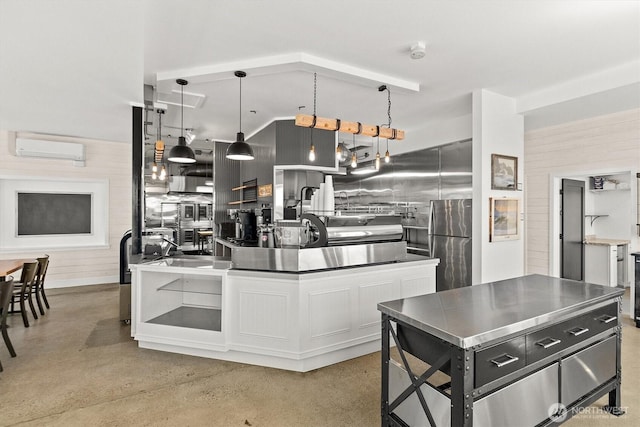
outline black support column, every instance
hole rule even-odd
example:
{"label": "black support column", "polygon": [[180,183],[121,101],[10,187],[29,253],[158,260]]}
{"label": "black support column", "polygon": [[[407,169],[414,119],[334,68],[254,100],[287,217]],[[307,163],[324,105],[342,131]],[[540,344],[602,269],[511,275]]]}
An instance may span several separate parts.
{"label": "black support column", "polygon": [[143,182],[142,178],[143,164],[143,147],[144,143],[143,132],[143,108],[134,106],[132,109],[132,222],[131,255],[141,254],[142,250],[142,202]]}

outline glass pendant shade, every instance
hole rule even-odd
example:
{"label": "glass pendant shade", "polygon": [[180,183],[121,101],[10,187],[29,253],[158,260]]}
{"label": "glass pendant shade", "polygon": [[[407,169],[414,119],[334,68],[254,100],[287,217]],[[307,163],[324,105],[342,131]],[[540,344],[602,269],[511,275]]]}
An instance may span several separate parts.
{"label": "glass pendant shade", "polygon": [[388,150],[387,150],[385,154],[385,163],[389,163],[390,161],[390,154]]}
{"label": "glass pendant shade", "polygon": [[187,146],[185,137],[182,136],[178,138],[178,145],[172,147],[169,153],[168,157],[168,161],[176,163],[194,163],[196,162],[194,153],[192,149]]}
{"label": "glass pendant shade", "polygon": [[316,158],[315,147],[313,144],[311,144],[308,157],[310,159],[308,160],[314,162]]}
{"label": "glass pendant shade", "polygon": [[242,132],[238,132],[236,141],[229,146],[226,151],[226,158],[233,160],[253,160],[254,156],[253,151],[250,145],[244,141],[244,135]]}

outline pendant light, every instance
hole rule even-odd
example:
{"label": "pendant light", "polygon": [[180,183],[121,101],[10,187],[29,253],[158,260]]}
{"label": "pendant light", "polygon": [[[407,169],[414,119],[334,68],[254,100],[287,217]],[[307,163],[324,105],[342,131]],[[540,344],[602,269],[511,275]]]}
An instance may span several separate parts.
{"label": "pendant light", "polygon": [[[386,85],[382,85],[377,89],[381,92],[386,90],[388,93],[388,111],[387,109],[388,117],[388,122],[387,126],[390,130],[392,121],[391,116],[391,102],[390,91]],[[386,140],[386,144],[385,163],[389,163],[390,161],[390,154],[388,148],[388,137]],[[395,134],[395,129],[394,131],[394,136]]]}
{"label": "pendant light", "polygon": [[357,154],[355,142],[355,134],[353,134],[353,151],[351,161],[351,167],[355,169],[356,167],[357,169]]}
{"label": "pendant light", "polygon": [[[158,120],[157,138],[154,146],[154,160],[152,164],[152,180],[157,180],[158,179],[162,181],[166,178],[166,171],[165,166],[163,161],[164,149],[164,142],[162,141],[161,124],[162,115],[164,114],[164,110],[157,108]],[[161,166],[160,171],[158,165],[160,164]]]}
{"label": "pendant light", "polygon": [[168,161],[179,163],[194,163],[196,162],[194,153],[191,148],[187,146],[186,140],[183,134],[184,128],[183,117],[184,109],[183,90],[184,86],[188,84],[187,80],[180,79],[175,80],[181,87],[181,135],[178,139],[178,145],[174,146],[169,152]]}
{"label": "pendant light", "polygon": [[254,160],[254,155],[250,145],[245,142],[241,124],[242,108],[242,78],[246,77],[246,73],[243,71],[235,71],[234,75],[239,78],[239,127],[239,131],[237,134],[236,141],[229,146],[226,151],[226,158],[233,160]]}
{"label": "pendant light", "polygon": [[380,169],[380,160],[381,158],[379,150],[379,135],[377,138],[377,149],[375,161],[375,167],[376,171]]}
{"label": "pendant light", "polygon": [[309,156],[308,154],[309,161],[314,162],[316,157],[315,147],[313,143],[313,128],[315,125],[316,117],[316,104],[317,82],[317,73],[314,73],[314,80],[313,103],[313,122],[311,127],[310,125],[310,143]]}

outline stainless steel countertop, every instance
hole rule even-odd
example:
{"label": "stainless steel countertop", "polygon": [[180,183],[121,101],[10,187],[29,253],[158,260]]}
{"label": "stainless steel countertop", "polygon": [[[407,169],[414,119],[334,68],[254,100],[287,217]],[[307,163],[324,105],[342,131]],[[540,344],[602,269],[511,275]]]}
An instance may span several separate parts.
{"label": "stainless steel countertop", "polygon": [[297,249],[293,248],[277,248],[239,247],[233,248],[231,255],[233,269],[272,271],[301,272],[369,265],[383,263],[403,261],[407,258],[406,241],[396,241],[394,242],[385,242]]}
{"label": "stainless steel countertop", "polygon": [[467,348],[529,329],[538,325],[567,318],[580,309],[621,296],[624,290],[565,279],[556,278],[540,275],[530,275],[522,277],[386,302],[378,304],[378,310],[410,325],[462,348]]}

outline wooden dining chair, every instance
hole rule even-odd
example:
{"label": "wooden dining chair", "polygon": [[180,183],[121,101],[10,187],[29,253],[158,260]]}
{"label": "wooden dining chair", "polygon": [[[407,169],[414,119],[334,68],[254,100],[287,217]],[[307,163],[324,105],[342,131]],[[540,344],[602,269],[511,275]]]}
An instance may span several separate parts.
{"label": "wooden dining chair", "polygon": [[[36,300],[40,314],[44,316],[45,312],[43,306],[43,300],[47,309],[49,309],[49,304],[46,298],[44,291],[44,283],[49,262],[49,255],[45,255],[44,257],[37,258],[38,268],[35,280],[35,284],[31,289],[31,293],[30,298],[35,295]],[[31,306],[33,303],[31,300]]]}
{"label": "wooden dining chair", "polygon": [[[6,318],[7,318],[9,305],[12,298],[14,285],[12,276],[7,276],[4,281],[0,281],[0,329],[5,343],[12,357],[16,357],[16,354],[8,335],[7,331]],[[0,372],[4,370],[0,362]]]}
{"label": "wooden dining chair", "polygon": [[[38,319],[31,295],[31,290],[35,283],[39,262],[29,262],[23,264],[22,272],[20,282],[14,282],[14,287],[11,300],[11,307],[8,313],[21,313],[23,321],[25,327],[29,327],[29,323],[25,303],[28,302],[32,313],[35,319]],[[19,310],[15,310],[15,303],[19,301]]]}

